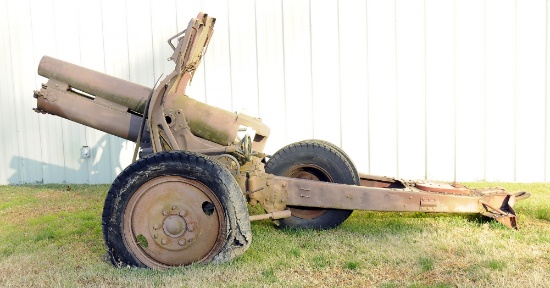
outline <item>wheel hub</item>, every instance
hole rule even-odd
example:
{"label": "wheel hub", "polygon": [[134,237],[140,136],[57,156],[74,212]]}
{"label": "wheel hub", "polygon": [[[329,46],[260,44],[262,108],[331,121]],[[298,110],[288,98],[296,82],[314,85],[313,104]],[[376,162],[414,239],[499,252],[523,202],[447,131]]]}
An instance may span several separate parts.
{"label": "wheel hub", "polygon": [[[124,232],[127,243],[135,249],[136,255],[141,262],[148,263],[147,266],[170,266],[185,265],[207,259],[212,251],[216,250],[220,242],[218,238],[220,226],[224,226],[223,215],[217,212],[221,211],[221,205],[210,189],[199,182],[176,176],[163,176],[151,180],[140,187],[134,194],[127,205],[124,216]],[[214,208],[207,210],[203,209],[206,206]]]}
{"label": "wheel hub", "polygon": [[183,203],[178,203],[175,206],[173,202],[172,203],[162,206],[157,207],[157,209],[151,209],[148,214],[149,222],[149,237],[145,238],[152,239],[160,248],[172,251],[177,251],[190,248],[197,237],[199,230],[199,226],[196,219],[195,213],[190,213],[191,207]]}
{"label": "wheel hub", "polygon": [[170,237],[175,238],[176,238],[182,235],[186,232],[187,228],[187,223],[184,218],[178,215],[171,215],[167,217],[166,217],[163,223],[163,227],[164,233]]}

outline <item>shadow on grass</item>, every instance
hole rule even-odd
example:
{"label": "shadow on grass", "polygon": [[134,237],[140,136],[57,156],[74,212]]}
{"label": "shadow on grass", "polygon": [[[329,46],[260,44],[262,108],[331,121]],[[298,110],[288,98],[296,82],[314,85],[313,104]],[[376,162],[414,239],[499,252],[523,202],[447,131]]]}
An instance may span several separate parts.
{"label": "shadow on grass", "polygon": [[[467,226],[480,227],[488,224],[491,229],[498,230],[509,230],[505,226],[493,219],[479,214],[460,214],[438,213],[406,212],[402,213],[394,212],[384,212],[356,211],[347,220],[334,230],[343,233],[350,233],[355,236],[383,237],[417,234],[423,233],[427,229],[433,229],[433,227],[462,227]],[[332,233],[331,230],[317,230],[294,228],[279,229],[269,220],[254,222],[254,234],[275,233],[281,233],[290,239],[295,238],[297,242],[302,237]]]}

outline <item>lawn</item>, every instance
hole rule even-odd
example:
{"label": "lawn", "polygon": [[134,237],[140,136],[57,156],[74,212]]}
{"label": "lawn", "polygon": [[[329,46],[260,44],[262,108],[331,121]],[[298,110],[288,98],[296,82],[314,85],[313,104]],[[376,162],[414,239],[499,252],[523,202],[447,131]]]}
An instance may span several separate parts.
{"label": "lawn", "polygon": [[[520,231],[509,230],[498,223],[475,215],[462,215],[407,213],[382,213],[355,211],[349,219],[336,229],[327,231],[292,230],[278,230],[267,220],[252,223],[253,239],[251,247],[244,255],[229,263],[214,265],[194,265],[182,268],[160,271],[144,269],[114,268],[107,260],[101,232],[101,212],[108,185],[76,185],[0,186],[0,286],[28,287],[33,286],[102,286],[237,287],[273,286],[278,287],[350,286],[403,287],[453,287],[457,286],[504,287],[550,287],[550,183],[526,184],[497,183],[510,191],[526,190],[532,193],[532,197],[516,204]],[[471,186],[492,186],[496,183],[470,183]]]}

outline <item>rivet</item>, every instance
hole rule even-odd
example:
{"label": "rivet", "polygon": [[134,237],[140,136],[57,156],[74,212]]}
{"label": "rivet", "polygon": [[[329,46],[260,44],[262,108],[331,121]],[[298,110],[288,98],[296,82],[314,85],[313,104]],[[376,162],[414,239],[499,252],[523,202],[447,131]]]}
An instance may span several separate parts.
{"label": "rivet", "polygon": [[173,205],[172,210],[174,210],[178,207],[174,206]]}
{"label": "rivet", "polygon": [[186,241],[191,242],[195,240],[195,238],[193,237],[190,238]]}

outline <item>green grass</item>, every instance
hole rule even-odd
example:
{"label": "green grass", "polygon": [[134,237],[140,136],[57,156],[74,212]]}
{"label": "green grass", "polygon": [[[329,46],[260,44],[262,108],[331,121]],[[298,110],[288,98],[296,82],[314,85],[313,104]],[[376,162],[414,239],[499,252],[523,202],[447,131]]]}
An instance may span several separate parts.
{"label": "green grass", "polygon": [[[422,213],[385,213],[357,211],[338,228],[330,231],[282,230],[276,228],[267,220],[252,223],[253,239],[250,249],[242,256],[229,263],[213,265],[198,265],[162,271],[113,267],[106,257],[101,228],[101,212],[108,185],[72,185],[70,190],[64,185],[20,186],[0,186],[0,286],[32,287],[117,286],[162,287],[310,287],[314,286],[331,287],[453,287],[458,286],[495,287],[549,287],[550,281],[550,184],[470,183],[476,186],[503,186],[510,191],[523,190],[531,192],[534,196],[515,205],[521,230],[516,231],[505,228],[497,222],[474,215],[426,214]],[[258,208],[251,208],[252,213],[258,213]]]}

